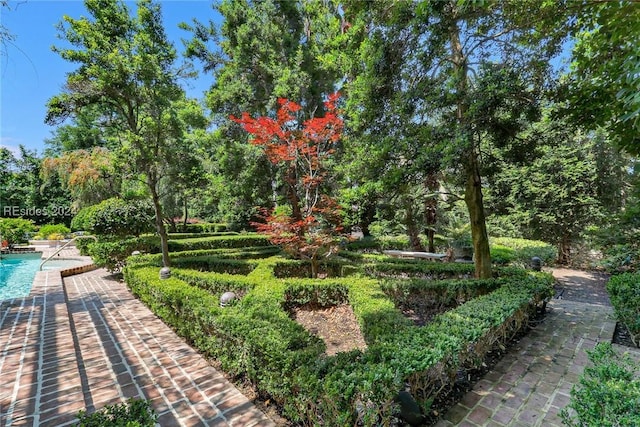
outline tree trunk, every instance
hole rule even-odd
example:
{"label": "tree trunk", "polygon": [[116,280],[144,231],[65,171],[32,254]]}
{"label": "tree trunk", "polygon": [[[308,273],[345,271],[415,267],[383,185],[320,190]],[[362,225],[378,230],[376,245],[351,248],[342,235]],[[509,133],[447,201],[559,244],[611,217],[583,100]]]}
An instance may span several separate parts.
{"label": "tree trunk", "polygon": [[475,278],[492,278],[491,261],[482,194],[480,169],[478,161],[478,156],[472,130],[466,122],[466,117],[469,107],[464,98],[467,92],[468,64],[460,38],[460,31],[457,21],[457,9],[451,16],[450,34],[451,58],[457,78],[456,87],[458,92],[457,117],[459,132],[468,140],[468,149],[467,159],[463,159],[466,163],[465,171],[466,173],[465,202],[469,211],[475,260]]}
{"label": "tree trunk", "polygon": [[151,192],[155,215],[155,219],[156,229],[160,239],[162,256],[163,266],[168,268],[171,264],[168,248],[168,237],[163,220],[163,215],[155,180],[151,178],[148,178],[147,183]]}
{"label": "tree trunk", "polygon": [[566,265],[570,264],[571,258],[571,238],[565,234],[562,238],[558,245],[558,257],[557,262],[561,265]]}
{"label": "tree trunk", "polygon": [[188,204],[186,194],[183,199],[184,206],[184,212],[183,229],[186,233],[187,230],[188,218]]}
{"label": "tree trunk", "polygon": [[475,277],[484,279],[492,277],[490,250],[483,203],[483,198],[481,186],[481,180],[477,160],[474,153],[470,170],[467,171],[468,176],[465,191],[465,200],[470,216],[475,265]]}
{"label": "tree trunk", "polygon": [[318,278],[319,264],[317,257],[316,258],[315,256],[310,259],[311,267],[311,276],[313,279],[317,279]]}
{"label": "tree trunk", "polygon": [[438,179],[434,173],[428,175],[425,184],[425,186],[429,194],[425,200],[424,205],[424,211],[426,227],[426,232],[428,240],[428,251],[434,253],[435,249],[434,239],[435,233],[435,226],[437,222],[437,208],[438,202],[437,198],[434,194],[438,189]]}
{"label": "tree trunk", "polygon": [[291,166],[287,172],[287,197],[291,206],[292,210],[292,218],[296,221],[302,221],[302,212],[300,208],[300,202],[297,191],[296,192],[297,176],[295,166]]}
{"label": "tree trunk", "polygon": [[371,223],[375,220],[376,207],[375,203],[366,203],[362,205],[363,213],[360,217],[360,223],[359,225],[363,234],[363,237],[371,237],[370,227]]}
{"label": "tree trunk", "polygon": [[423,246],[419,236],[419,229],[416,223],[414,214],[413,213],[413,202],[411,198],[407,198],[405,201],[406,214],[405,219],[405,223],[410,246],[413,251],[424,251],[424,246]]}

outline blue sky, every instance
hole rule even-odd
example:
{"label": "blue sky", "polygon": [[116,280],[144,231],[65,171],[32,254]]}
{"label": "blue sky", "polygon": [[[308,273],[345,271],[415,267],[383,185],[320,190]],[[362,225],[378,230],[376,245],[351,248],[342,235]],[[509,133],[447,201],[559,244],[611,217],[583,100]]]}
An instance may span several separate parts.
{"label": "blue sky", "polygon": [[[88,15],[81,0],[10,0],[10,9],[0,8],[1,22],[16,38],[13,43],[6,46],[6,54],[0,57],[0,96],[1,100],[0,123],[0,145],[15,151],[20,144],[41,154],[45,147],[44,140],[50,137],[54,128],[45,124],[46,104],[49,98],[59,93],[64,84],[66,73],[74,70],[75,65],[63,60],[50,49],[52,45],[64,45],[57,37],[56,24],[61,21],[63,14],[76,18]],[[192,18],[205,22],[211,19],[219,18],[212,8],[212,0],[161,0],[166,32],[180,53],[183,47],[181,40],[190,38],[190,33],[176,27],[181,22],[191,22]],[[212,83],[212,76],[202,76],[185,88],[189,96],[201,98],[203,93]],[[126,2],[132,10],[136,5],[132,2]]]}

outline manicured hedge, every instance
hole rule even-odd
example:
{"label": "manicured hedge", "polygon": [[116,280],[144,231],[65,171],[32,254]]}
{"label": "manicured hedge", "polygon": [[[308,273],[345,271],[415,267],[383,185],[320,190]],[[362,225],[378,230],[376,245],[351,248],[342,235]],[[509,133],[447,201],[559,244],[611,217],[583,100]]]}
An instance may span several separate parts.
{"label": "manicured hedge", "polygon": [[418,277],[432,279],[447,279],[452,278],[467,279],[474,276],[475,268],[473,264],[463,263],[454,263],[432,262],[421,260],[410,260],[391,258],[386,258],[381,262],[366,263],[363,267],[363,272],[374,277],[385,277],[403,275],[401,276]]}
{"label": "manicured hedge", "polygon": [[411,296],[416,296],[426,303],[436,306],[449,306],[458,305],[467,301],[495,290],[504,284],[507,280],[498,280],[494,279],[486,280],[437,280],[415,279],[408,280],[390,279],[386,279],[381,282],[381,288],[391,299],[397,303],[402,304]]}
{"label": "manicured hedge", "polygon": [[[160,281],[157,268],[130,263],[125,270],[125,277],[133,292],[159,316],[206,355],[218,360],[227,373],[244,376],[284,409],[284,414],[294,423],[334,426],[355,425],[387,425],[397,414],[396,396],[408,383],[412,394],[425,410],[437,394],[451,385],[459,370],[478,366],[486,353],[497,343],[501,344],[526,324],[540,302],[551,295],[553,280],[550,275],[525,273],[474,285],[459,284],[459,293],[476,286],[494,291],[470,300],[456,308],[437,317],[425,327],[416,327],[397,310],[377,279],[356,276],[321,280],[301,279],[280,280],[273,275],[275,266],[286,261],[278,256],[260,260],[256,268],[246,276],[194,272],[175,268],[171,279]],[[289,316],[287,309],[299,305],[330,305],[347,301],[353,308],[368,346],[366,352],[355,351],[331,357],[324,356],[324,343],[306,331]],[[223,309],[219,307],[219,293],[229,289],[242,291],[244,295],[238,304]],[[419,281],[408,281],[408,286],[419,287]]]}
{"label": "manicured hedge", "polygon": [[206,232],[201,233],[168,233],[169,239],[174,240],[197,238],[221,236],[237,235],[240,233],[234,232]]}
{"label": "manicured hedge", "polygon": [[[111,271],[120,271],[126,263],[126,259],[135,251],[143,253],[157,253],[161,252],[159,238],[155,236],[140,236],[142,237],[111,241],[104,241],[89,243],[86,248],[86,253],[92,257],[97,265],[104,267]],[[213,249],[235,249],[249,247],[271,247],[270,242],[266,236],[253,233],[248,233],[230,236],[219,236],[174,240],[168,240],[169,252],[180,252]]]}
{"label": "manicured hedge", "polygon": [[629,331],[632,340],[636,346],[640,347],[640,273],[625,273],[611,277],[606,286],[611,302],[614,308],[617,319],[625,325]]}
{"label": "manicured hedge", "polygon": [[228,225],[224,223],[194,223],[190,224],[186,224],[186,226],[183,224],[178,225],[179,231],[185,233],[202,233],[223,232],[228,231]]}
{"label": "manicured hedge", "polygon": [[524,266],[529,266],[533,257],[539,257],[542,261],[544,265],[553,265],[557,257],[557,250],[555,246],[545,242],[534,240],[516,238],[496,237],[491,237],[490,241],[492,248],[492,257],[495,255],[499,261],[507,260],[514,263]]}

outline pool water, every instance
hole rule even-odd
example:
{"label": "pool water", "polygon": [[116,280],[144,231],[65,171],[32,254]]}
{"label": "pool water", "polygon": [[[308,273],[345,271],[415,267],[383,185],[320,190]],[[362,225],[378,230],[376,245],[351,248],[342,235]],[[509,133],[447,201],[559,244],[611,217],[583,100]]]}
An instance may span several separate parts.
{"label": "pool water", "polygon": [[24,297],[29,295],[35,275],[41,262],[41,253],[37,252],[38,253],[13,255],[14,254],[2,255],[0,262],[0,300]]}
{"label": "pool water", "polygon": [[[32,287],[33,281],[42,261],[42,253],[39,252],[24,254],[8,254],[0,256],[0,300],[24,297],[29,295]],[[43,264],[43,270],[65,269],[81,265],[81,261],[70,259],[53,259]]]}

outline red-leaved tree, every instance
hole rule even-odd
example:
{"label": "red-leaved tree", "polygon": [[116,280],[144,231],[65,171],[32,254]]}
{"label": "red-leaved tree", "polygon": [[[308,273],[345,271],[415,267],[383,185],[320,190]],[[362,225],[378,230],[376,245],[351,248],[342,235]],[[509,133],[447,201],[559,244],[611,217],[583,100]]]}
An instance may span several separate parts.
{"label": "red-leaved tree", "polygon": [[231,120],[240,124],[251,136],[251,144],[263,146],[268,159],[274,164],[283,165],[285,170],[285,180],[290,210],[278,209],[263,212],[265,223],[253,223],[259,231],[268,234],[272,243],[279,245],[288,253],[298,258],[311,260],[312,276],[317,277],[319,260],[323,257],[328,257],[337,251],[342,233],[341,213],[338,204],[330,197],[323,193],[322,186],[327,174],[325,167],[326,161],[335,151],[335,147],[341,136],[343,128],[343,122],[337,109],[338,93],[331,94],[325,104],[326,111],[324,117],[311,118],[300,124],[298,113],[301,109],[300,105],[286,99],[278,99],[279,107],[275,118],[265,117],[252,118],[248,113],[243,113],[240,119],[231,115]]}

